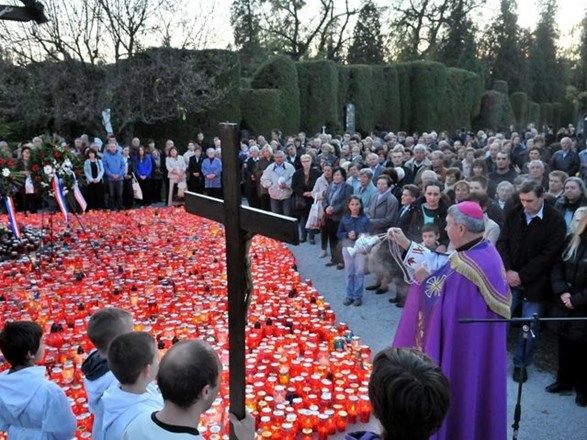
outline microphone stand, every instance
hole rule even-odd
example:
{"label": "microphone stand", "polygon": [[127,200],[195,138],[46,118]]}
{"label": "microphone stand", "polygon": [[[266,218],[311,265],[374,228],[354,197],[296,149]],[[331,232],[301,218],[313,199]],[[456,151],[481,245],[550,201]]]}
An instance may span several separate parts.
{"label": "microphone stand", "polygon": [[[478,323],[521,323],[523,335],[521,366],[520,368],[522,372],[525,367],[526,350],[528,338],[530,336],[534,338],[535,336],[531,329],[531,325],[534,323],[538,324],[541,322],[555,322],[578,321],[587,321],[587,317],[563,318],[541,318],[536,313],[531,317],[526,317],[507,319],[459,319],[458,322],[463,324]],[[519,379],[518,386],[517,397],[514,414],[514,421],[512,425],[513,431],[513,440],[517,440],[520,423],[521,419],[522,409],[521,405],[523,385],[523,381]]]}

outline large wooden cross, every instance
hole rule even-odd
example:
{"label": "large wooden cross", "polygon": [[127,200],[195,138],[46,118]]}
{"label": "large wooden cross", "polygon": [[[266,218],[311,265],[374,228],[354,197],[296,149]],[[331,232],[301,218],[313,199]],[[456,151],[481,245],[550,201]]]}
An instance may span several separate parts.
{"label": "large wooden cross", "polygon": [[[253,235],[259,234],[295,245],[299,244],[298,221],[292,218],[241,205],[240,177],[241,173],[238,157],[240,143],[238,124],[222,123],[220,127],[220,135],[222,150],[222,182],[225,201],[191,192],[186,192],[185,207],[187,212],[222,223],[225,227],[227,270],[229,335],[229,370],[230,410],[241,420],[245,414],[245,330],[248,305],[252,291],[252,281],[250,273],[250,261],[248,257],[248,249]],[[231,439],[236,439],[231,427]]]}
{"label": "large wooden cross", "polygon": [[0,5],[0,20],[6,20],[19,21],[24,22],[33,20],[38,24],[46,23],[48,20],[44,13],[44,5],[36,0],[19,0],[26,6],[21,7],[6,5]]}

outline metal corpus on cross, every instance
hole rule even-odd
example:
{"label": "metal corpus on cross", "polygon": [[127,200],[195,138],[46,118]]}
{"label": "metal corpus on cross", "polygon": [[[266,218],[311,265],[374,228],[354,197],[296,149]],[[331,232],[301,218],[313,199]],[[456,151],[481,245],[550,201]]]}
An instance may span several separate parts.
{"label": "metal corpus on cross", "polygon": [[49,21],[44,13],[44,5],[36,0],[19,0],[26,6],[21,7],[6,5],[0,5],[0,20],[8,20],[25,22],[34,20],[38,24],[42,24]]}
{"label": "metal corpus on cross", "polygon": [[[220,123],[220,136],[222,148],[222,182],[225,201],[187,191],[185,198],[185,208],[187,212],[224,224],[226,243],[229,339],[229,375],[230,409],[240,420],[245,416],[245,387],[246,383],[245,366],[246,347],[245,332],[248,306],[252,292],[252,282],[248,252],[252,237],[257,234],[296,245],[299,245],[298,223],[296,219],[241,205],[240,175],[241,171],[238,158],[239,148],[239,129],[237,124],[229,123]],[[231,426],[231,439],[236,440]]]}

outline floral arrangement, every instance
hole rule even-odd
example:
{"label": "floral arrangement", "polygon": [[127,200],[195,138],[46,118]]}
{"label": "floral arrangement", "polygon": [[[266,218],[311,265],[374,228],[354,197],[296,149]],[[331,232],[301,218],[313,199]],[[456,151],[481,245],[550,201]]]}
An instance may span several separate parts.
{"label": "floral arrangement", "polygon": [[23,185],[25,178],[23,173],[15,170],[15,161],[11,158],[0,158],[0,198],[12,196]]}
{"label": "floral arrangement", "polygon": [[84,183],[82,169],[83,164],[74,153],[59,145],[53,145],[45,142],[41,147],[32,151],[30,172],[33,183],[38,193],[44,196],[48,196],[53,197],[52,181],[56,175],[59,179],[64,195],[73,189],[76,183],[81,186]]}

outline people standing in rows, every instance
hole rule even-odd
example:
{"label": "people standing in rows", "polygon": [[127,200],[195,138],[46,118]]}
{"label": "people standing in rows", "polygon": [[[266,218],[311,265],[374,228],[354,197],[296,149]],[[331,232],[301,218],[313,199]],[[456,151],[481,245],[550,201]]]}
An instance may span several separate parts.
{"label": "people standing in rows", "polygon": [[294,205],[296,215],[299,219],[300,231],[300,242],[305,242],[308,237],[310,244],[315,244],[315,231],[311,229],[307,231],[306,225],[311,207],[314,202],[314,197],[312,191],[317,180],[320,176],[320,171],[316,168],[312,166],[312,160],[311,156],[307,154],[303,154],[300,158],[301,168],[295,171],[292,178],[292,188],[295,199]]}
{"label": "people standing in rows", "polygon": [[137,154],[133,160],[134,170],[135,176],[141,189],[142,195],[142,200],[139,200],[139,204],[143,206],[148,206],[151,202],[150,198],[151,194],[151,178],[153,167],[151,156],[147,152],[144,146],[138,146]]}
{"label": "people standing in rows", "polygon": [[342,250],[340,246],[337,233],[339,224],[346,208],[346,202],[353,192],[352,186],[346,183],[346,172],[343,168],[339,167],[332,170],[332,181],[329,185],[323,201],[325,219],[323,232],[326,236],[330,246],[331,261],[326,264],[326,267],[335,266],[340,270],[344,269],[344,264],[342,256]]}
{"label": "people standing in rows", "polygon": [[276,150],[273,155],[274,163],[270,164],[264,171],[261,177],[261,185],[268,190],[270,200],[271,212],[282,215],[291,216],[292,212],[291,206],[292,184],[292,180],[295,169],[291,164],[285,161],[285,153],[280,150]]}
{"label": "people standing in rows", "polygon": [[97,210],[103,208],[104,200],[104,186],[103,184],[104,168],[102,160],[97,157],[97,152],[93,149],[90,148],[87,153],[87,158],[84,163],[84,173],[86,180],[86,198],[88,205],[88,210]]}
{"label": "people standing in rows", "polygon": [[186,171],[186,165],[183,157],[178,155],[177,147],[173,146],[169,150],[168,155],[166,158],[165,163],[168,175],[169,185],[169,191],[168,195],[167,206],[172,206],[174,198],[178,186],[182,181],[185,185]]}
{"label": "people standing in rows", "polygon": [[204,180],[204,194],[205,194],[211,197],[222,198],[222,182],[221,178],[222,174],[222,161],[216,156],[216,149],[211,147],[206,150],[206,158],[202,161],[201,170]]}

